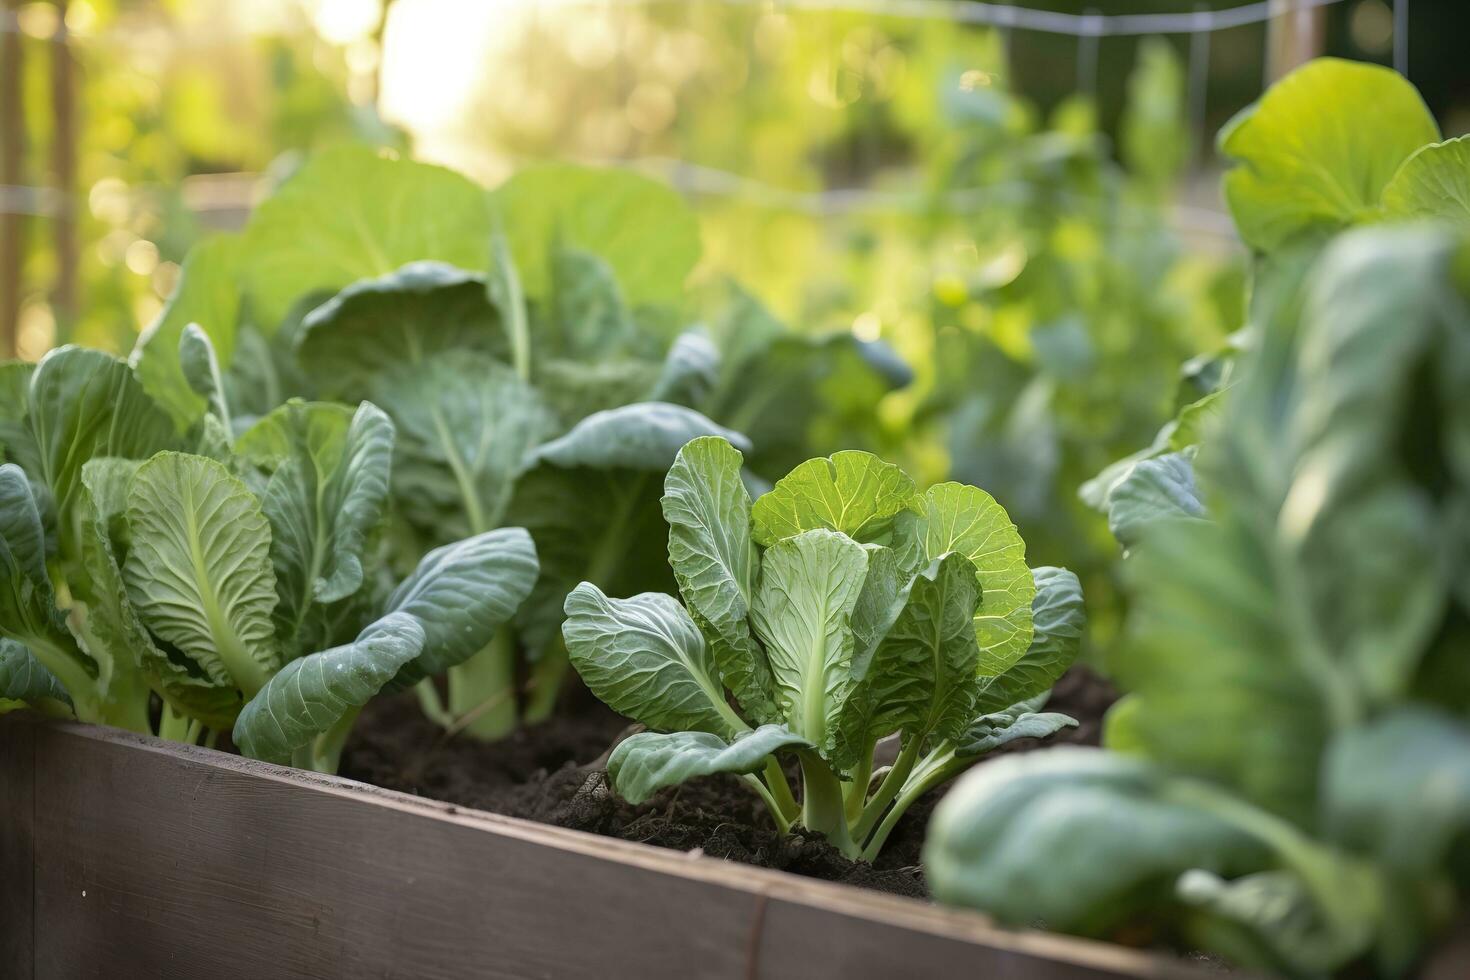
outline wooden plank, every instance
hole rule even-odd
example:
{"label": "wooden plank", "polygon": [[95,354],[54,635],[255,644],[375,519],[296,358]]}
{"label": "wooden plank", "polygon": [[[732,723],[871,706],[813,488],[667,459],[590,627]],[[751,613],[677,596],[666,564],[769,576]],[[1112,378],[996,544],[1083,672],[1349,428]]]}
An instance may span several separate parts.
{"label": "wooden plank", "polygon": [[29,719],[11,715],[0,720],[0,963],[15,976],[28,978],[32,977],[34,921],[33,897],[34,839],[34,728]]}
{"label": "wooden plank", "polygon": [[146,975],[169,977],[578,977],[843,978],[978,975],[1048,980],[1113,977],[1202,977],[1181,962],[1061,937],[997,930],[980,916],[767,871],[473,811],[113,730],[63,723],[37,728],[34,767],[49,774],[34,799],[45,819],[36,827],[36,979]]}

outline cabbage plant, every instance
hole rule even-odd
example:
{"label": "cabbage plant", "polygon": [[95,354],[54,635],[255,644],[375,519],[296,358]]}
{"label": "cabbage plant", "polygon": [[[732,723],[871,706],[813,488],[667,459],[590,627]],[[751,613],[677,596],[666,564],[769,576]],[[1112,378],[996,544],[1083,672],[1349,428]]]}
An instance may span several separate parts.
{"label": "cabbage plant", "polygon": [[[1084,616],[1077,578],[1060,568],[1026,568],[1023,542],[1001,506],[979,488],[946,483],[920,493],[902,470],[867,453],[851,451],[804,462],[753,503],[742,477],[743,455],[726,440],[706,436],[683,446],[665,480],[662,507],[668,526],[668,557],[682,600],[656,592],[615,599],[588,581],[568,594],[563,632],[572,662],[589,688],[610,707],[650,728],[619,743],[606,768],[613,788],[633,803],[694,776],[736,773],[760,796],[783,833],[796,823],[823,835],[849,857],[872,859],[910,804],[997,746],[1020,737],[1043,737],[1076,722],[1040,709],[1052,684],[1075,658]],[[898,753],[891,767],[874,772],[877,745],[894,735]],[[779,761],[783,754],[797,758],[801,774],[800,804]]]}

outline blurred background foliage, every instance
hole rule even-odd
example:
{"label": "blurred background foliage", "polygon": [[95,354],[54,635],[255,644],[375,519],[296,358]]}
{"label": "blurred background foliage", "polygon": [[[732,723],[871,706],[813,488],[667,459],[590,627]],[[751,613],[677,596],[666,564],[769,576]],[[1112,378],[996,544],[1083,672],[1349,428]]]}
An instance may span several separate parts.
{"label": "blurred background foliage", "polygon": [[[1242,321],[1243,257],[1218,206],[1210,133],[1258,94],[1272,66],[1268,31],[1259,24],[1215,33],[1202,54],[1187,38],[1104,38],[1089,52],[1074,38],[963,25],[952,20],[709,0],[661,3],[428,0],[6,0],[0,85],[21,101],[1,118],[5,225],[0,257],[19,271],[0,293],[19,356],[32,359],[68,340],[125,352],[162,305],[190,245],[211,229],[239,227],[254,201],[315,148],[351,141],[450,165],[491,186],[528,161],[559,159],[627,166],[662,176],[684,191],[701,218],[705,251],[690,283],[715,318],[731,277],[794,328],[886,340],[915,369],[915,384],[877,400],[836,438],[892,457],[925,482],[954,478],[988,488],[1020,524],[1035,564],[1068,564],[1085,579],[1096,643],[1106,646],[1116,625],[1112,540],[1103,521],[1078,502],[1075,489],[1109,462],[1146,443],[1192,389],[1178,365],[1221,346]],[[1392,13],[1386,0],[1346,0],[1312,14],[1313,48],[1382,62],[1391,56]],[[1416,79],[1450,134],[1464,129],[1466,84],[1435,51],[1454,37],[1422,3],[1415,6]],[[1192,5],[1166,0],[1106,4],[1056,1],[1028,6],[1068,12],[1132,13],[1232,7],[1231,0]]]}

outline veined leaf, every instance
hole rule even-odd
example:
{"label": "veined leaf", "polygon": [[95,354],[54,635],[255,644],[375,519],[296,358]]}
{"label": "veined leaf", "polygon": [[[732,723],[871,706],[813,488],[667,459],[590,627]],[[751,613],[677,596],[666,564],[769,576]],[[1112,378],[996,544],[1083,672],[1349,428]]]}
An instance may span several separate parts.
{"label": "veined leaf", "polygon": [[1410,218],[1442,218],[1463,226],[1470,222],[1470,137],[1463,137],[1423,146],[1408,157],[1383,191],[1383,208],[1390,216]]}
{"label": "veined leaf", "polygon": [[[55,605],[55,597],[46,566],[46,544],[41,514],[25,473],[15,464],[0,465],[0,635],[28,645],[46,661],[47,656],[71,658],[77,667],[95,676],[95,665],[84,662],[64,624],[64,618]],[[51,661],[57,671],[61,665]]]}
{"label": "veined leaf", "polygon": [[587,417],[566,434],[541,446],[534,455],[535,462],[547,462],[561,467],[626,468],[649,470],[665,470],[672,465],[680,448],[693,439],[707,435],[717,435],[743,451],[749,449],[749,442],[743,435],[718,425],[694,410],[668,403],[642,402],[600,412]]}
{"label": "veined leaf", "polygon": [[765,657],[750,632],[748,620],[759,566],[759,556],[750,538],[750,497],[741,480],[742,454],[719,436],[702,436],[684,445],[665,478],[662,511],[669,528],[669,562],[689,610],[708,640],[721,677],[743,708],[759,719],[773,717],[772,680]]}
{"label": "veined leaf", "polygon": [[753,510],[754,535],[758,544],[768,547],[782,540],[819,527],[841,532],[857,541],[889,544],[895,516],[913,506],[916,496],[913,481],[898,467],[866,452],[844,451],[827,458],[810,459],[793,470],[755,503]]}
{"label": "veined leaf", "polygon": [[231,414],[219,361],[209,336],[196,324],[191,323],[185,326],[179,344],[179,365],[189,388],[205,400],[207,410],[222,424],[224,433],[229,434],[232,427]]}
{"label": "veined leaf", "polygon": [[693,620],[674,598],[660,593],[646,593],[627,599],[610,599],[595,584],[583,582],[567,595],[563,631],[569,657],[590,690],[613,709],[652,728],[677,732],[699,731],[726,737],[747,727],[726,704],[713,658]]}
{"label": "veined leaf", "polygon": [[691,406],[701,404],[718,382],[721,356],[715,344],[702,332],[691,330],[680,334],[675,340],[665,358],[658,380],[649,396],[650,400],[671,402]]}
{"label": "veined leaf", "polygon": [[851,663],[855,645],[851,619],[867,574],[868,557],[862,546],[841,533],[819,528],[785,539],[764,552],[751,620],[767,651],[774,681],[776,703],[792,729],[818,747],[825,747],[833,733],[830,724],[851,683]]}
{"label": "veined leaf", "polygon": [[284,765],[291,763],[293,750],[310,743],[316,736],[330,728],[354,708],[359,708],[378,693],[401,669],[421,653],[426,637],[419,619],[403,613],[392,613],[367,627],[352,643],[291,661],[243,708],[234,726],[232,738],[245,756]]}
{"label": "veined leaf", "polygon": [[1170,453],[1134,463],[1110,489],[1106,501],[1109,527],[1115,538],[1126,547],[1131,547],[1152,523],[1160,520],[1199,519],[1205,517],[1205,509],[1196,483],[1191,458],[1183,453]]}
{"label": "veined leaf", "polygon": [[553,246],[551,261],[551,284],[546,304],[557,354],[574,360],[599,362],[635,351],[639,338],[638,327],[625,304],[611,266],[596,255],[574,249]]}
{"label": "veined leaf", "polygon": [[982,714],[1006,711],[1010,706],[1045,694],[1076,660],[1080,650],[1086,618],[1082,588],[1076,575],[1066,569],[1044,566],[1031,570],[1036,592],[1032,605],[1033,637],[1025,655],[1002,674],[982,680],[977,708]]}
{"label": "veined leaf", "polygon": [[1026,653],[1033,635],[1032,608],[1036,587],[1030,571],[1025,564],[1025,543],[1003,508],[983,489],[947,482],[930,488],[921,499],[917,531],[926,559],[932,560],[950,551],[961,553],[974,564],[981,589],[981,603],[973,621],[980,650],[978,673],[983,678],[996,677],[1007,671]]}
{"label": "veined leaf", "polygon": [[632,804],[642,803],[664,787],[680,784],[692,778],[720,773],[748,774],[760,771],[774,752],[785,748],[810,747],[810,743],[781,725],[770,724],[736,735],[731,741],[704,731],[682,731],[665,734],[646,732],[635,734],[618,744],[609,757],[607,771],[610,783],[619,794]]}
{"label": "veined leaf", "polygon": [[232,685],[252,696],[280,664],[271,618],[277,602],[275,577],[270,562],[271,532],[258,500],[225,466],[211,459],[165,451],[140,466],[129,489],[127,514],[133,540],[123,568],[129,599],[146,627],[190,657],[218,685]]}
{"label": "veined leaf", "polygon": [[[22,457],[31,439],[27,418],[29,382],[36,365],[18,360],[0,363],[0,462],[18,460],[14,448],[18,446]],[[11,451],[7,453],[7,447],[13,447]]]}
{"label": "veined leaf", "polygon": [[1046,738],[1068,727],[1077,727],[1078,721],[1074,718],[1057,712],[1041,712],[1037,710],[1047,697],[1044,695],[1012,705],[1001,711],[981,715],[973,720],[957,740],[956,758],[977,757],[1015,740],[1026,738]]}
{"label": "veined leaf", "polygon": [[21,643],[11,639],[0,637],[0,714],[21,708],[30,707],[59,714],[70,714],[71,699],[61,682]]}
{"label": "veined leaf", "polygon": [[364,401],[354,413],[343,405],[292,400],[256,423],[238,441],[237,452],[270,476],[260,503],[271,528],[271,557],[278,597],[274,618],[276,635],[288,659],[321,646],[328,638],[321,619],[325,607],[355,594],[364,583],[367,543],[384,516],[394,438],[393,424],[378,408]]}

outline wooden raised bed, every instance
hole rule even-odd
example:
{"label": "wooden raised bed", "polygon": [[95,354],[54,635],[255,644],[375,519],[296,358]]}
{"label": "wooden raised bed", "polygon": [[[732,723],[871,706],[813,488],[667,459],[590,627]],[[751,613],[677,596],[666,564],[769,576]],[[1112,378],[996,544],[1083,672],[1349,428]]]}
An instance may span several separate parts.
{"label": "wooden raised bed", "polygon": [[516,977],[800,978],[979,977],[1018,980],[1219,976],[1172,959],[1069,938],[996,929],[981,916],[837,885],[435,803],[340,778],[325,777],[109,729],[9,715],[0,729],[0,973],[23,978]]}

